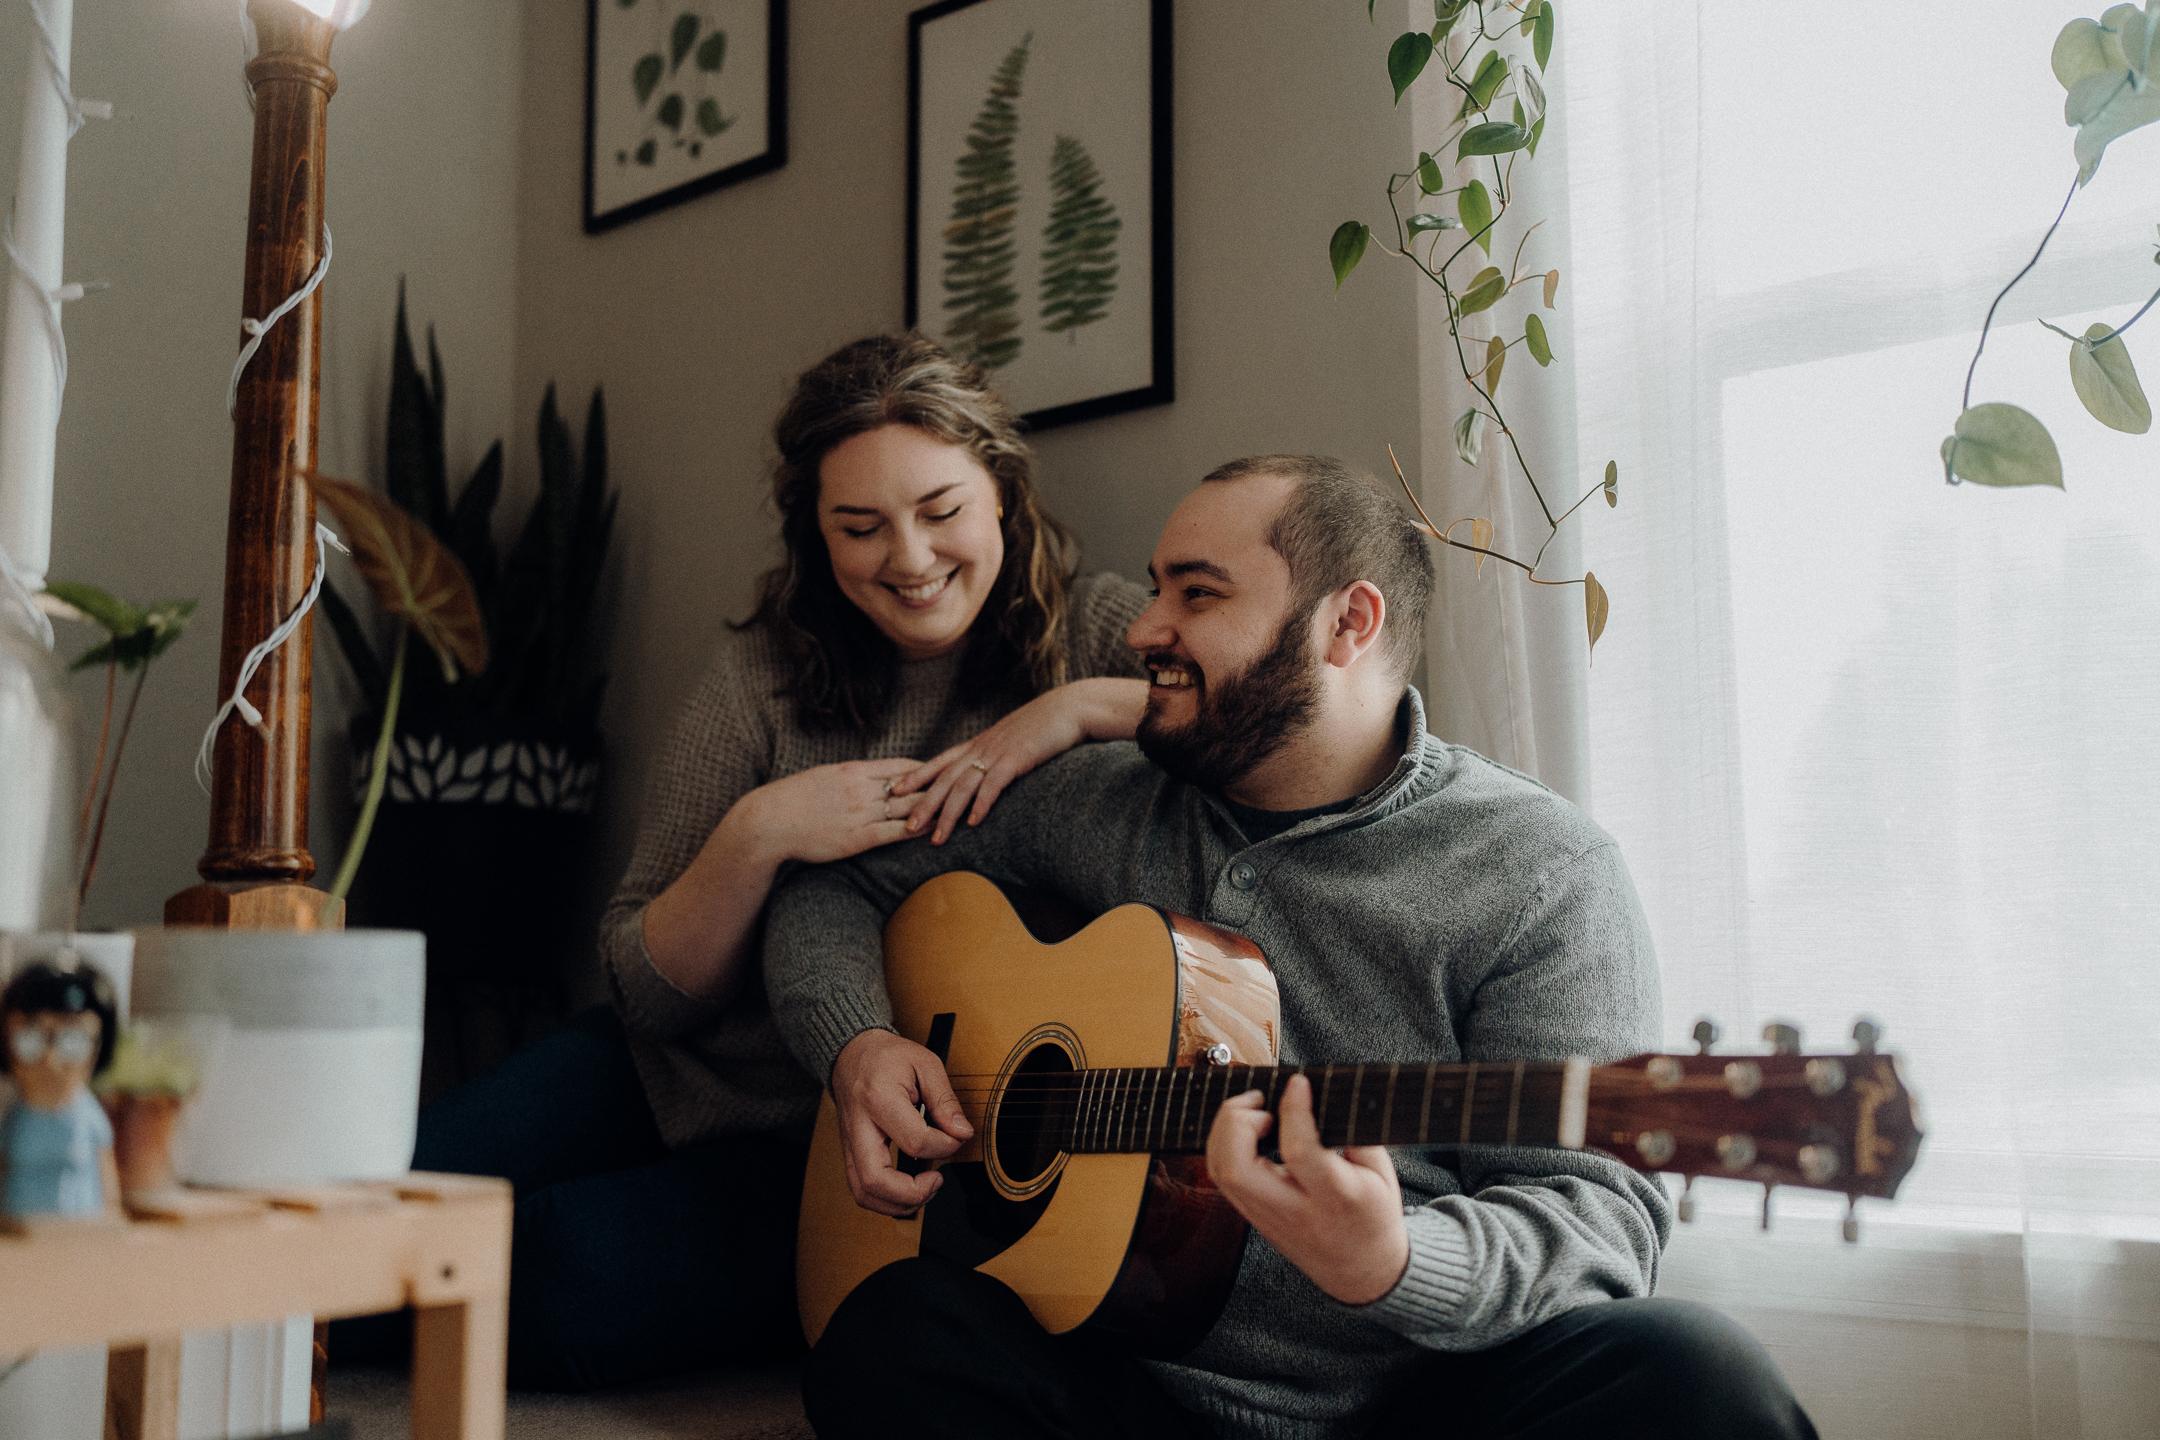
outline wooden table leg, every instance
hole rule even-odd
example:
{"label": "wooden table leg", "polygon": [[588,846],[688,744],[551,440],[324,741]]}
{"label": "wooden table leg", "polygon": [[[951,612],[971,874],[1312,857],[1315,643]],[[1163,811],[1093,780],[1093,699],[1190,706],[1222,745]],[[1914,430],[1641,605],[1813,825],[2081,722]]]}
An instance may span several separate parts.
{"label": "wooden table leg", "polygon": [[504,1440],[506,1381],[506,1306],[500,1295],[491,1301],[465,1302],[415,1308],[411,1406],[413,1440]]}
{"label": "wooden table leg", "polygon": [[115,1346],[109,1351],[107,1401],[109,1434],[121,1440],[176,1440],[179,1405],[181,1340],[177,1335],[132,1346]]}

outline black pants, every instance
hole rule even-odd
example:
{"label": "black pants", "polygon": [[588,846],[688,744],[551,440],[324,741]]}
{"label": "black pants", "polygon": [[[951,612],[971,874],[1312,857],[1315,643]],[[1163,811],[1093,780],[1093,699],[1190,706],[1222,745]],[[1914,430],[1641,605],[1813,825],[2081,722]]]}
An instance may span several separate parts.
{"label": "black pants", "polygon": [[[836,1312],[810,1359],[803,1384],[808,1413],[822,1440],[893,1436],[1197,1437],[1205,1433],[1197,1420],[1174,1405],[1138,1360],[1082,1334],[1054,1337],[1043,1332],[1013,1293],[993,1280],[945,1262],[915,1258],[890,1265],[866,1281]],[[1493,1349],[1463,1354],[1433,1352],[1410,1392],[1392,1398],[1388,1412],[1368,1433],[1385,1437],[1430,1435],[1498,1440],[1689,1440],[1812,1440],[1817,1434],[1763,1348],[1739,1326],[1711,1309],[1685,1302],[1644,1299],[1595,1304],[1567,1313]]]}
{"label": "black pants", "polygon": [[[507,1365],[511,1384],[525,1389],[584,1390],[645,1380],[737,1359],[801,1349],[793,1295],[795,1230],[806,1141],[765,1136],[730,1137],[670,1151],[658,1133],[616,1016],[596,1008],[508,1058],[500,1067],[432,1103],[420,1116],[414,1169],[506,1177],[515,1190]],[[407,1332],[402,1323],[371,1319],[332,1326],[332,1358],[393,1359]]]}

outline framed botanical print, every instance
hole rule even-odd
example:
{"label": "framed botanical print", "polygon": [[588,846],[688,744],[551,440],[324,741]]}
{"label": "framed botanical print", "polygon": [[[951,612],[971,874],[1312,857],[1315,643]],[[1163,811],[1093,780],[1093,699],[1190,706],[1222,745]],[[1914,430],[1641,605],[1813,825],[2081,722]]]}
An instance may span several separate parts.
{"label": "framed botanical print", "polygon": [[598,233],[733,182],[780,167],[786,160],[786,0],[589,0],[584,220],[587,233]]}
{"label": "framed botanical print", "polygon": [[913,13],[910,22],[906,311],[908,323],[985,367],[993,381],[1036,430],[1172,400],[1170,2],[1161,0],[946,0]]}

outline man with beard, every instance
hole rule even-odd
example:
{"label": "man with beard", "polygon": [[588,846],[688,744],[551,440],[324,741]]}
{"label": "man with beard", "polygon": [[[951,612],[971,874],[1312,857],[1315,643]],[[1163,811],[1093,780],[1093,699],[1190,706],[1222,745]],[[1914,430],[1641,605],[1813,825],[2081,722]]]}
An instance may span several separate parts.
{"label": "man with beard", "polygon": [[[1157,597],[1127,633],[1154,677],[1137,745],[1083,746],[1016,786],[980,828],[802,873],[773,900],[765,933],[768,991],[788,1045],[833,1090],[853,1198],[885,1215],[913,1212],[939,1189],[937,1172],[905,1173],[891,1150],[931,1161],[951,1156],[972,1133],[937,1056],[893,1032],[880,961],[882,919],[924,879],[956,867],[1058,892],[1090,911],[1138,900],[1243,932],[1269,957],[1281,992],[1281,1059],[1614,1059],[1655,1043],[1660,1005],[1649,933],[1614,843],[1574,807],[1524,777],[1426,734],[1421,697],[1406,683],[1418,654],[1433,572],[1424,537],[1382,495],[1329,459],[1274,455],[1234,462],[1211,473],[1171,516],[1150,566]],[[1197,1349],[1173,1362],[1137,1360],[1084,1333],[1050,1337],[996,1280],[932,1257],[900,1261],[869,1278],[836,1310],[806,1368],[805,1403],[820,1435],[1140,1435],[1813,1436],[1813,1429],[1759,1345],[1714,1311],[1647,1297],[1670,1222],[1663,1190],[1611,1159],[1589,1152],[1470,1146],[1434,1156],[1319,1145],[1308,1085],[1293,1079],[1279,1103],[1279,1161],[1259,1148],[1274,1123],[1254,1092],[1224,1104],[1208,1140],[1209,1174],[1254,1228],[1228,1305]]]}

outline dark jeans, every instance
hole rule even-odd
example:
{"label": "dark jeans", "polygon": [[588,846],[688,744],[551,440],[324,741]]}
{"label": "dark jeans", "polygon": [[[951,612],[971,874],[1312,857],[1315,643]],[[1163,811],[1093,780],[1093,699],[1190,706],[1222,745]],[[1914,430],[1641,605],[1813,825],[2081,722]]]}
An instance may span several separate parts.
{"label": "dark jeans", "polygon": [[[764,1136],[724,1138],[670,1151],[658,1134],[617,1017],[598,1008],[511,1056],[497,1069],[430,1104],[420,1117],[414,1169],[506,1177],[516,1192],[507,1345],[510,1383],[526,1389],[585,1390],[659,1377],[738,1358],[799,1351],[800,1329],[794,1305],[793,1264],[805,1141]],[[332,1328],[331,1357],[388,1358],[403,1331],[379,1322],[340,1324]]]}
{"label": "dark jeans", "polygon": [[[866,1281],[835,1313],[808,1364],[803,1387],[809,1415],[822,1440],[892,1436],[1198,1437],[1199,1421],[1177,1408],[1138,1361],[1083,1334],[1050,1337],[1002,1284],[944,1261],[912,1259],[890,1265]],[[1687,1302],[1643,1299],[1596,1304],[1569,1312],[1493,1349],[1466,1354],[1432,1353],[1411,1393],[1402,1394],[1369,1433],[1389,1437],[1428,1434],[1515,1440],[1758,1440],[1814,1440],[1816,1433],[1767,1354],[1742,1328],[1716,1312]]]}

